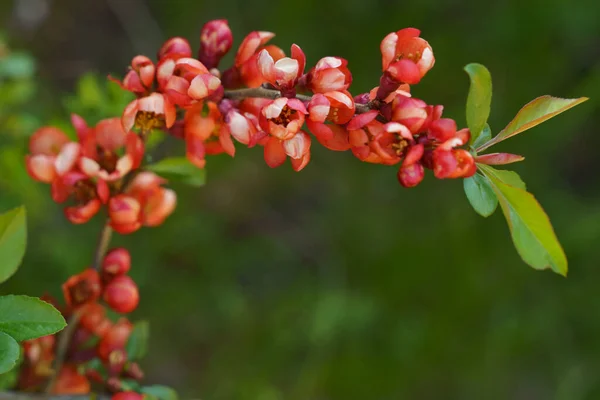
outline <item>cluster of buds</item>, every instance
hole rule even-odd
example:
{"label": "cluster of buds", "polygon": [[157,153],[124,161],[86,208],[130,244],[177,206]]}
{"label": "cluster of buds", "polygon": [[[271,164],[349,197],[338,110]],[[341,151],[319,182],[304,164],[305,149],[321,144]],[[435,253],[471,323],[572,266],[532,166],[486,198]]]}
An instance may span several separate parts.
{"label": "cluster of buds", "polygon": [[51,197],[58,203],[68,203],[64,210],[67,219],[74,224],[86,223],[104,207],[108,209],[111,226],[120,233],[130,233],[142,226],[154,226],[161,223],[174,210],[176,203],[176,194],[172,191],[161,187],[165,180],[149,172],[138,173],[144,154],[144,143],[141,136],[131,131],[124,130],[119,118],[104,119],[97,123],[95,127],[89,127],[83,119],[77,115],[72,115],[72,122],[77,134],[77,140],[73,141],[60,129],[52,127],[42,127],[31,136],[29,146],[30,154],[25,157],[28,174],[35,180],[51,184]]}
{"label": "cluster of buds", "polygon": [[61,307],[54,299],[45,298],[60,310],[64,317],[76,324],[59,372],[53,370],[53,362],[56,356],[58,337],[52,335],[24,342],[23,347],[24,360],[19,377],[19,389],[28,391],[37,389],[46,384],[51,376],[56,372],[56,377],[49,391],[55,394],[88,394],[94,384],[113,392],[119,392],[123,390],[122,379],[142,380],[144,374],[139,365],[129,360],[125,347],[133,329],[132,323],[124,316],[113,322],[107,315],[107,307],[120,314],[130,313],[138,306],[139,296],[137,285],[127,274],[131,266],[130,252],[123,248],[114,248],[106,254],[99,269],[87,268],[82,272],[69,278],[62,286],[65,305]]}

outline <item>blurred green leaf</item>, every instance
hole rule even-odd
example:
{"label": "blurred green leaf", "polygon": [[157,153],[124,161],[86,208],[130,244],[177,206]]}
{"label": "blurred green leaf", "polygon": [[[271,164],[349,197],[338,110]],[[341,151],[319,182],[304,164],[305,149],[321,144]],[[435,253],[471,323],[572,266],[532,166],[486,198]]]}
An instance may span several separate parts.
{"label": "blurred green leaf", "polygon": [[492,87],[491,74],[485,66],[475,63],[467,64],[464,69],[470,77],[470,87],[466,107],[466,114],[467,124],[471,133],[471,144],[475,143],[486,125],[490,112],[492,93]]}
{"label": "blurred green leaf", "polygon": [[491,182],[493,189],[498,199],[508,224],[515,247],[524,261],[535,269],[545,269],[549,267],[556,273],[566,276],[568,269],[567,260],[563,250],[555,234],[548,217],[533,195],[524,190],[504,183],[496,174],[483,172]]}
{"label": "blurred green leaf", "polygon": [[477,151],[481,151],[493,145],[518,134],[535,126],[585,101],[589,99],[584,97],[573,99],[563,99],[546,95],[537,98],[522,107],[512,121],[495,137],[491,140],[477,148]]}
{"label": "blurred green leaf", "polygon": [[500,170],[484,164],[477,164],[478,168],[483,171],[486,176],[491,175],[495,177],[504,183],[521,189],[526,191],[526,184],[516,172],[507,170]]}
{"label": "blurred green leaf", "polygon": [[153,385],[149,386],[145,386],[141,388],[141,393],[150,396],[151,398],[155,398],[159,400],[177,400],[178,398],[177,392],[173,389],[167,386],[161,385]]}
{"label": "blurred green leaf", "polygon": [[18,381],[18,368],[14,368],[5,373],[1,373],[0,376],[0,391],[9,390],[15,387]]}
{"label": "blurred green leaf", "polygon": [[487,217],[494,213],[498,203],[498,199],[493,190],[488,179],[479,173],[477,173],[469,178],[464,179],[464,190],[467,197],[474,210],[483,217]]}
{"label": "blurred green leaf", "polygon": [[166,158],[154,164],[146,166],[147,169],[156,173],[170,180],[182,182],[192,186],[204,186],[206,179],[206,173],[205,169],[201,169],[192,164],[186,157],[176,157],[172,158]]}
{"label": "blurred green leaf", "polygon": [[59,311],[49,304],[37,298],[20,295],[8,295],[0,297],[0,331],[8,334],[18,341],[28,340],[56,333],[61,330],[66,326],[65,320]]}
{"label": "blurred green leaf", "polygon": [[99,83],[97,75],[93,73],[87,73],[80,78],[77,85],[77,94],[80,101],[83,106],[89,108],[97,108],[106,102],[106,97]]}
{"label": "blurred green leaf", "polygon": [[24,256],[26,247],[26,212],[24,207],[20,207],[0,215],[0,283],[4,282],[12,276],[17,270]]}
{"label": "blurred green leaf", "polygon": [[23,52],[12,52],[6,57],[0,59],[0,78],[19,79],[30,78],[35,72],[35,59],[30,55]]}
{"label": "blurred green leaf", "polygon": [[11,370],[15,366],[20,354],[20,347],[18,343],[9,335],[0,331],[0,374],[3,374]]}
{"label": "blurred green leaf", "polygon": [[20,105],[26,102],[32,98],[36,91],[36,85],[34,81],[30,80],[17,80],[15,81],[5,82],[2,86],[0,93],[0,105],[4,107]]}
{"label": "blurred green leaf", "polygon": [[144,357],[147,351],[148,346],[149,332],[149,323],[146,321],[139,321],[134,324],[134,327],[126,345],[125,349],[130,360],[138,360]]}
{"label": "blurred green leaf", "polygon": [[490,126],[486,123],[482,130],[476,139],[471,138],[471,146],[474,150],[480,146],[488,141],[492,138],[492,134]]}

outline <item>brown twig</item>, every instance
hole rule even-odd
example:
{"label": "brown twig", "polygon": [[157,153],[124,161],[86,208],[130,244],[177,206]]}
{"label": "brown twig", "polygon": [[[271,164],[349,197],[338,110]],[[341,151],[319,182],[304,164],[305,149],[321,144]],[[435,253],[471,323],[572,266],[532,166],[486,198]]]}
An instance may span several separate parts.
{"label": "brown twig", "polygon": [[[263,87],[259,87],[257,88],[250,88],[227,90],[224,93],[224,97],[233,100],[239,100],[247,98],[258,98],[275,99],[281,97],[280,91]],[[356,104],[355,107],[356,113],[361,114],[376,109],[376,103],[368,103],[366,104]],[[296,93],[295,97],[304,102],[309,102],[313,97]]]}

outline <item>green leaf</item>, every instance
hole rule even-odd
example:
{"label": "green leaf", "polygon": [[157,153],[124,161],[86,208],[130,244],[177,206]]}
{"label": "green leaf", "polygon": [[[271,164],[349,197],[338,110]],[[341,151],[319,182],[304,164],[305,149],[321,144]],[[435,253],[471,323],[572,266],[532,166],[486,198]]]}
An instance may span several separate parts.
{"label": "green leaf", "polygon": [[126,345],[125,349],[127,353],[130,360],[138,360],[144,357],[147,351],[149,334],[149,323],[146,321],[139,321],[134,324],[134,327]]}
{"label": "green leaf", "polygon": [[492,139],[492,134],[490,126],[486,123],[483,129],[479,135],[475,140],[471,139],[472,143],[471,146],[474,150],[488,141]]}
{"label": "green leaf", "polygon": [[464,190],[467,197],[474,210],[483,217],[487,217],[494,213],[498,203],[497,197],[494,192],[488,179],[478,173],[471,177],[464,179]]}
{"label": "green leaf", "polygon": [[513,119],[498,135],[486,143],[478,147],[476,151],[481,151],[493,145],[518,134],[535,126],[585,101],[589,99],[584,97],[575,99],[565,99],[544,95],[533,100],[520,109],[516,116]]}
{"label": "green leaf", "polygon": [[170,180],[182,182],[192,186],[202,186],[205,184],[206,176],[205,170],[199,168],[194,165],[185,157],[176,157],[172,158],[166,158],[154,164],[149,165],[145,168],[154,172]]}
{"label": "green leaf", "polygon": [[22,79],[31,77],[35,72],[35,60],[31,55],[21,52],[13,52],[4,58],[0,58],[0,76],[13,79]]}
{"label": "green leaf", "polygon": [[491,75],[485,66],[475,63],[467,64],[464,69],[468,74],[471,82],[466,106],[466,114],[467,124],[471,133],[471,145],[476,141],[484,128],[489,117],[492,97],[492,86]]}
{"label": "green leaf", "polygon": [[534,269],[545,269],[549,267],[556,273],[566,276],[568,269],[567,259],[550,222],[548,217],[534,196],[522,189],[506,184],[493,174],[489,174],[484,170],[487,178],[491,181],[493,190],[497,196],[510,230],[513,242],[522,259]]}
{"label": "green leaf", "polygon": [[79,79],[77,89],[78,98],[82,106],[90,109],[104,105],[106,98],[105,94],[99,83],[98,77],[94,73],[89,73],[84,75]]}
{"label": "green leaf", "polygon": [[516,172],[507,170],[499,170],[492,167],[488,165],[482,164],[477,164],[478,168],[483,171],[486,176],[494,176],[495,178],[508,185],[516,187],[523,190],[526,190],[526,184]]}
{"label": "green leaf", "polygon": [[18,373],[19,369],[12,367],[14,368],[5,373],[0,374],[0,391],[3,391],[13,389],[16,385],[18,381]]}
{"label": "green leaf", "polygon": [[0,283],[4,282],[14,274],[19,266],[25,253],[26,243],[26,212],[24,207],[20,207],[0,215]]}
{"label": "green leaf", "polygon": [[177,392],[173,389],[167,386],[161,385],[152,385],[150,386],[145,386],[141,388],[141,393],[145,394],[158,399],[159,400],[177,400],[178,398]]}
{"label": "green leaf", "polygon": [[3,374],[11,370],[15,366],[20,354],[20,347],[18,343],[9,335],[0,331],[0,374]]}
{"label": "green leaf", "polygon": [[18,341],[28,340],[56,333],[61,330],[66,326],[65,320],[58,310],[51,305],[37,298],[20,295],[8,295],[0,297],[0,331],[8,334]]}

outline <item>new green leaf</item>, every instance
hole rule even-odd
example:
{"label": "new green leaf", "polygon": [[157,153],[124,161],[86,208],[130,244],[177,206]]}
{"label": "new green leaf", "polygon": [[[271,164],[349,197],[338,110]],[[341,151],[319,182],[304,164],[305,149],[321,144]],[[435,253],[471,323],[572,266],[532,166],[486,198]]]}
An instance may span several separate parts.
{"label": "new green leaf", "polygon": [[144,357],[147,351],[149,335],[149,325],[147,321],[139,321],[134,324],[133,330],[129,338],[125,348],[129,358],[132,360],[136,360],[140,359]]}
{"label": "new green leaf", "polygon": [[14,274],[19,266],[25,253],[26,243],[26,212],[24,207],[20,207],[0,215],[0,283],[4,282]]}
{"label": "new green leaf", "polygon": [[484,173],[491,183],[507,221],[515,247],[524,261],[535,269],[545,269],[549,267],[554,271],[566,277],[568,269],[567,260],[563,250],[555,234],[548,217],[533,195],[520,188],[509,185],[503,182],[496,174],[490,173],[483,169]]}
{"label": "new green leaf", "polygon": [[475,149],[492,139],[492,134],[490,126],[486,123],[483,129],[480,133],[477,138],[471,139],[471,147]]}
{"label": "new green leaf", "polygon": [[9,371],[15,366],[20,354],[20,347],[18,343],[9,335],[0,331],[0,374],[3,374]]}
{"label": "new green leaf", "polygon": [[478,168],[483,171],[486,176],[493,176],[505,184],[519,188],[526,191],[526,184],[516,172],[507,170],[500,170],[484,164],[477,164]]}
{"label": "new green leaf", "polygon": [[468,73],[470,80],[470,87],[466,107],[466,114],[467,124],[471,133],[471,144],[475,143],[486,125],[490,113],[492,94],[492,86],[491,75],[485,66],[475,63],[466,65],[464,69]]}
{"label": "new green leaf", "polygon": [[474,210],[483,217],[487,217],[494,212],[498,204],[498,200],[490,184],[489,180],[482,175],[478,173],[471,177],[464,179],[464,190],[467,197]]}
{"label": "new green leaf", "polygon": [[167,386],[159,385],[154,385],[150,386],[145,386],[141,388],[141,392],[147,395],[152,398],[155,398],[159,400],[177,400],[178,398],[177,392],[173,389]]}
{"label": "new green leaf", "polygon": [[588,98],[566,99],[554,97],[547,95],[536,98],[527,104],[521,109],[510,123],[495,137],[486,143],[477,148],[478,152],[486,149],[493,145],[518,134],[535,126],[575,106],[589,99]]}
{"label": "new green leaf", "polygon": [[56,333],[61,330],[66,326],[65,320],[59,311],[49,304],[37,298],[19,295],[9,295],[0,297],[0,332],[3,332],[11,336],[18,341],[28,340]]}
{"label": "new green leaf", "polygon": [[201,169],[192,164],[186,157],[175,157],[173,158],[166,158],[154,164],[149,165],[145,168],[154,172],[168,179],[176,181],[180,181],[192,186],[204,186],[206,178],[206,173],[204,169]]}

